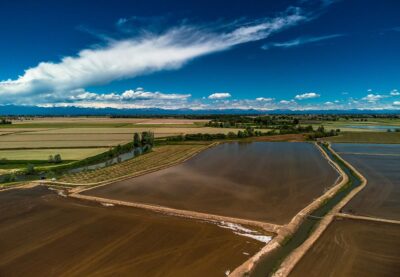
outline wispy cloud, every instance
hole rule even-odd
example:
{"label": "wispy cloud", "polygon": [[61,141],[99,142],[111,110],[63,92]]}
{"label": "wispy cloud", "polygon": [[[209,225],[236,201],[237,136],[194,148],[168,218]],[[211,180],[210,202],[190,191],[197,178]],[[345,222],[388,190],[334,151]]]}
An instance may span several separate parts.
{"label": "wispy cloud", "polygon": [[309,99],[316,98],[320,97],[320,95],[316,93],[312,92],[308,93],[306,93],[297,95],[296,94],[295,99],[300,100]]}
{"label": "wispy cloud", "polygon": [[300,37],[293,40],[282,42],[272,42],[264,44],[261,48],[265,50],[267,50],[271,48],[288,48],[300,46],[306,44],[314,43],[318,42],[332,39],[345,36],[343,35],[345,34],[334,34],[330,35],[312,37]]}
{"label": "wispy cloud", "polygon": [[269,35],[307,20],[307,18],[299,8],[291,8],[273,18],[265,18],[237,25],[227,30],[213,29],[184,25],[172,28],[160,34],[147,33],[131,38],[110,41],[102,47],[92,48],[82,50],[75,56],[64,57],[60,62],[43,62],[35,67],[25,70],[24,74],[16,79],[12,79],[0,81],[0,102],[5,103],[23,102],[30,95],[30,101],[41,101],[45,99],[62,99],[66,97],[73,96],[74,90],[87,87],[109,83],[113,81],[134,77],[164,70],[177,70],[193,59],[216,52],[227,50],[237,45],[267,38]]}

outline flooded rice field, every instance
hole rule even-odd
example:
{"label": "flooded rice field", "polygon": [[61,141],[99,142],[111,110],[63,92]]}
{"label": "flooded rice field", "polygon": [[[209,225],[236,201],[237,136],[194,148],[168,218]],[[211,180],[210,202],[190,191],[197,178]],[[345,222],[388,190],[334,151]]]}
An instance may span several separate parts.
{"label": "flooded rice field", "polygon": [[332,145],[333,149],[338,153],[341,154],[352,153],[363,154],[367,154],[392,155],[400,155],[400,145],[398,144],[372,144],[366,143],[366,144],[344,143],[337,143]]}
{"label": "flooded rice field", "polygon": [[312,247],[299,262],[290,275],[290,277],[305,276],[345,276],[400,276],[400,225],[376,222],[338,218],[333,222]]}
{"label": "flooded rice field", "polygon": [[[389,219],[400,220],[400,153],[400,145],[371,145],[366,147],[354,144],[348,145],[335,144],[334,149],[338,151],[342,151],[341,156],[358,170],[367,180],[367,186],[361,191],[344,207],[343,211],[348,213],[367,216],[378,217]],[[351,154],[354,153],[368,153],[368,155],[364,154]]]}
{"label": "flooded rice field", "polygon": [[226,216],[265,221],[280,224],[287,223],[297,213],[335,183],[339,175],[331,166],[316,147],[311,143],[263,142],[253,143],[225,143],[204,151],[193,158],[182,164],[149,174],[89,190],[83,194],[119,200],[152,204],[187,210],[209,213]]}
{"label": "flooded rice field", "polygon": [[29,189],[18,189],[0,192],[0,276],[163,276],[224,276],[226,272],[235,268],[260,249],[265,243],[253,239],[247,236],[239,236],[234,233],[243,231],[237,226],[228,225],[219,227],[215,224],[173,217],[138,209],[97,204],[63,197],[43,186]]}

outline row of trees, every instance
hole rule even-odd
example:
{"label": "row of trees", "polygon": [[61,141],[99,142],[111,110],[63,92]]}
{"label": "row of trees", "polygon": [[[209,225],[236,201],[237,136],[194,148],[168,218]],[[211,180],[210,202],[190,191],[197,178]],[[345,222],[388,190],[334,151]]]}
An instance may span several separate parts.
{"label": "row of trees", "polygon": [[1,117],[0,122],[1,125],[11,124],[13,123],[5,118],[2,118]]}
{"label": "row of trees", "polygon": [[62,161],[61,155],[59,154],[57,154],[53,155],[55,156],[51,155],[48,158],[48,162],[51,163],[61,163]]}
{"label": "row of trees", "polygon": [[140,134],[138,133],[134,133],[133,140],[133,147],[135,148],[140,147],[144,147],[147,145],[152,147],[154,144],[154,133],[149,131],[145,131]]}
{"label": "row of trees", "polygon": [[227,134],[221,133],[213,134],[203,133],[191,134],[181,135],[170,137],[167,138],[167,141],[205,141],[218,140],[229,139],[244,138],[265,135],[269,134],[258,131],[253,129],[255,128],[249,127],[244,130],[240,130],[236,133],[234,132],[230,132]]}
{"label": "row of trees", "polygon": [[338,135],[340,133],[340,129],[332,130],[326,130],[323,125],[319,127],[315,130],[311,125],[307,126],[286,126],[279,129],[274,129],[267,132],[263,132],[250,127],[245,128],[245,130],[240,130],[236,133],[234,132],[230,132],[227,134],[220,133],[216,134],[201,133],[181,135],[167,138],[167,141],[189,141],[193,140],[202,141],[217,140],[243,138],[262,136],[268,136],[282,134],[297,134],[306,133],[308,139],[313,140],[319,138]]}

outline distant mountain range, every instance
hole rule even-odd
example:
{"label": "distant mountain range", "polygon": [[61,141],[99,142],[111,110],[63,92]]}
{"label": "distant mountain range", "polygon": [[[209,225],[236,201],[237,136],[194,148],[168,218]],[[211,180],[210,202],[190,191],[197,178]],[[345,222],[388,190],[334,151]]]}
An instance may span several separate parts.
{"label": "distant mountain range", "polygon": [[156,115],[199,115],[222,114],[246,114],[250,115],[273,114],[400,114],[400,110],[330,110],[307,110],[303,111],[297,110],[269,110],[271,111],[248,109],[250,110],[235,109],[213,110],[200,110],[182,109],[170,110],[153,108],[145,109],[125,109],[103,108],[96,109],[92,108],[64,107],[47,107],[27,106],[5,105],[0,107],[0,115],[18,116],[18,115],[41,116],[105,116],[109,115],[120,116],[132,116],[141,115],[145,116]]}

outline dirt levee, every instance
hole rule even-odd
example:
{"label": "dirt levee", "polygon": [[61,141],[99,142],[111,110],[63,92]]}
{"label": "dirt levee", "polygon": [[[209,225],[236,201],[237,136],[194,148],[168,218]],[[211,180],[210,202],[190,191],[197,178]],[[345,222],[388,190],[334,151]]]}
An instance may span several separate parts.
{"label": "dirt levee", "polygon": [[289,276],[293,277],[302,276],[333,276],[400,276],[400,225],[359,220],[345,219],[336,219],[328,228],[313,246],[300,261]]}
{"label": "dirt levee", "polygon": [[102,206],[98,204],[61,197],[44,187],[37,187],[32,189],[12,190],[0,193],[0,276],[224,276],[225,270],[233,270],[261,247],[262,243],[246,237],[236,235],[231,231],[209,223],[172,217],[132,208]]}
{"label": "dirt levee", "polygon": [[196,211],[226,216],[265,221],[280,224],[286,223],[299,211],[323,193],[326,188],[334,184],[338,174],[328,163],[314,145],[309,143],[261,142],[254,143],[226,143],[202,152],[185,163],[153,173],[85,191],[84,194],[113,199],[159,205],[180,209]]}

